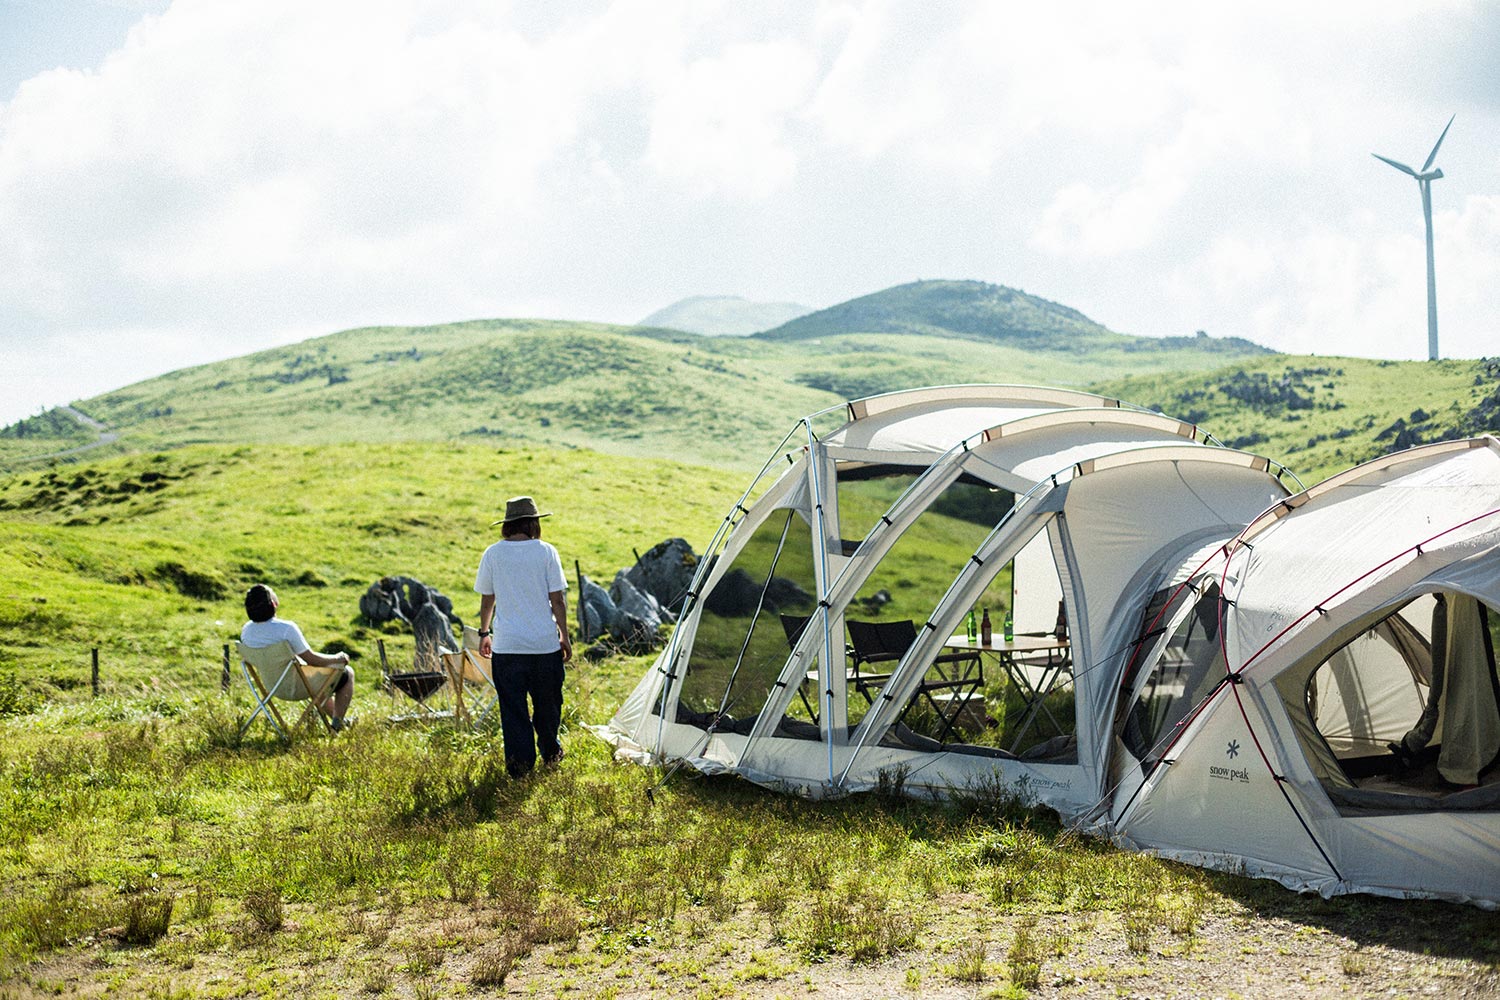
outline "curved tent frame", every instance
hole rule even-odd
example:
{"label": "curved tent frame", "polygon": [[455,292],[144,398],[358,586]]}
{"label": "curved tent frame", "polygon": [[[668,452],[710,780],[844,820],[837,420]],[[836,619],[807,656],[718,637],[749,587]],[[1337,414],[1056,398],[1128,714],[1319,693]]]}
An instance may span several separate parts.
{"label": "curved tent frame", "polygon": [[[982,564],[1002,565],[1057,515],[1041,501],[1049,496],[1061,504],[1071,478],[1129,466],[1237,468],[1247,475],[1254,499],[1217,527],[1227,534],[1286,491],[1277,484],[1268,460],[1202,444],[1205,438],[1194,426],[1088,394],[1010,386],[919,391],[850,404],[851,422],[819,441],[810,434],[808,446],[778,481],[737,522],[712,571],[697,582],[674,644],[659,659],[654,678],[656,741],[634,740],[644,719],[627,705],[612,723],[615,735],[654,755],[684,758],[705,771],[730,770],[765,784],[818,794],[872,787],[884,767],[919,765],[924,784],[941,790],[995,769],[998,762],[951,753],[923,754],[875,746],[968,606],[964,603],[988,579]],[[696,595],[710,593],[752,532],[774,512],[794,505],[810,521],[819,553],[837,552],[838,538],[828,516],[836,461],[926,468],[851,555],[820,570],[817,612],[789,653],[769,700],[748,735],[722,734],[671,721],[701,608]],[[893,543],[944,489],[965,475],[1017,493],[1019,502],[983,543],[923,625],[918,641],[896,666],[875,709],[850,733],[843,720],[843,613]],[[819,692],[824,765],[819,773],[810,772],[807,742],[776,738],[777,723],[811,669],[825,680]],[[1069,809],[1092,802],[1098,780],[1059,782],[1032,774],[1036,787],[1066,786]],[[1090,775],[1102,773],[1104,741],[1089,734],[1084,755]],[[956,428],[970,431],[941,453],[932,455],[936,442]],[[1081,608],[1069,616],[1080,624],[1088,618]],[[1000,421],[975,428],[976,416]]]}

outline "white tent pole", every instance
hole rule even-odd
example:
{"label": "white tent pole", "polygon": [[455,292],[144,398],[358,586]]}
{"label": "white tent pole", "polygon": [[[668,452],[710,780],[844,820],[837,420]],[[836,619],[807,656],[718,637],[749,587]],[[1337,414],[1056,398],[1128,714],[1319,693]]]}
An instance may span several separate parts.
{"label": "white tent pole", "polygon": [[[824,684],[824,706],[820,714],[828,761],[828,781],[830,788],[834,787],[834,744],[832,727],[835,720],[833,675],[834,671],[828,596],[829,589],[828,536],[823,497],[825,462],[810,420],[804,422],[808,440],[808,477],[811,493],[813,520],[812,528],[816,589],[824,640],[821,678]],[[842,676],[842,648],[838,674]]]}

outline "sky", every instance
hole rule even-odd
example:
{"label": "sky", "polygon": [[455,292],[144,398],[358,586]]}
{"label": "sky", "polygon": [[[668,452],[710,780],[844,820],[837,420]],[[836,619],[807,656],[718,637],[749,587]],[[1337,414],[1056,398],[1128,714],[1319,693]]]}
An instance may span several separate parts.
{"label": "sky", "polygon": [[1128,334],[1241,336],[1286,352],[1426,358],[1425,246],[1418,184],[1370,156],[1374,152],[1419,168],[1451,116],[1433,188],[1440,343],[1446,358],[1500,353],[1500,4],[1469,2],[1072,3],[642,0],[576,3],[428,0],[0,0],[0,424],[165,372],[354,327],[520,316],[630,323],[688,295],[729,295],[822,307],[916,279],[974,279],[1024,289]]}

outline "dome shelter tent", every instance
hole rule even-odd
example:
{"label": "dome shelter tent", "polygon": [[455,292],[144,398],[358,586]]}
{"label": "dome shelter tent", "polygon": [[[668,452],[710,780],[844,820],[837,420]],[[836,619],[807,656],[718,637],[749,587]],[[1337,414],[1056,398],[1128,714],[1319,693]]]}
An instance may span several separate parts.
{"label": "dome shelter tent", "polygon": [[[1494,650],[1500,635],[1500,442],[1490,437],[1420,447],[1366,463],[1268,509],[1205,561],[1161,583],[1138,664],[1127,668],[1123,682],[1131,693],[1116,755],[1119,775],[1090,827],[1119,843],[1197,864],[1263,876],[1326,895],[1354,891],[1500,905],[1500,694]],[[1198,690],[1173,712],[1152,691]],[[1157,725],[1154,714],[1178,717],[1172,726]]]}
{"label": "dome shelter tent", "polygon": [[[707,773],[733,773],[770,787],[816,797],[897,784],[916,795],[986,783],[1030,797],[1077,826],[1131,847],[1277,879],[1293,887],[1500,902],[1500,816],[1490,795],[1496,711],[1491,629],[1500,605],[1500,452],[1491,438],[1394,455],[1290,496],[1275,462],[1215,445],[1193,426],[1087,393],[1019,386],[959,386],[886,394],[804,419],[781,445],[795,444],[779,477],[766,484],[782,450],[750,485],[707,550],[671,641],[602,733],[623,755],[645,762],[680,761]],[[1065,662],[989,661],[986,676],[955,681],[940,670],[972,607],[1014,609],[1018,636],[1068,625]],[[870,618],[909,622],[917,638],[877,673],[852,671],[845,623]],[[1445,767],[1475,790],[1419,786],[1390,762],[1415,772]],[[1057,597],[1058,622],[1035,620]],[[944,696],[966,712],[943,715]]]}

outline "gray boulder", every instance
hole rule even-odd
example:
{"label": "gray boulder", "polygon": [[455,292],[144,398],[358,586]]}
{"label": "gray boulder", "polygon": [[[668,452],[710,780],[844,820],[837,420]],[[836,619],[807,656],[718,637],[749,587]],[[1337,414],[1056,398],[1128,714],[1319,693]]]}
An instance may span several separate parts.
{"label": "gray boulder", "polygon": [[410,621],[403,607],[405,601],[400,586],[393,577],[384,577],[370,586],[359,601],[360,614],[368,621],[374,624],[380,624],[391,620]]}
{"label": "gray boulder", "polygon": [[616,606],[631,622],[631,631],[643,630],[653,634],[665,623],[672,621],[672,617],[650,593],[640,590],[629,580],[627,571],[620,571],[611,585],[610,595]]}
{"label": "gray boulder", "polygon": [[583,575],[578,614],[580,628],[584,643],[592,642],[611,632],[618,632],[625,627],[624,617],[608,591]]}
{"label": "gray boulder", "polygon": [[418,671],[437,671],[442,669],[439,653],[442,649],[453,650],[458,648],[451,623],[434,602],[428,601],[418,609],[412,623],[415,640],[415,666]]}
{"label": "gray boulder", "polygon": [[368,621],[374,624],[397,620],[413,624],[422,607],[431,604],[449,621],[461,627],[462,619],[454,613],[451,600],[436,589],[415,578],[400,575],[383,577],[371,585],[360,599],[359,608],[361,615]]}
{"label": "gray boulder", "polygon": [[690,586],[699,561],[689,544],[682,538],[672,538],[658,544],[639,557],[638,562],[624,573],[631,585],[652,597],[667,614],[664,621],[673,622]]}

